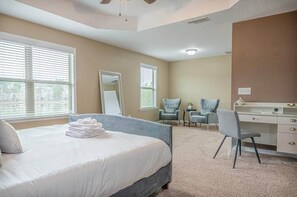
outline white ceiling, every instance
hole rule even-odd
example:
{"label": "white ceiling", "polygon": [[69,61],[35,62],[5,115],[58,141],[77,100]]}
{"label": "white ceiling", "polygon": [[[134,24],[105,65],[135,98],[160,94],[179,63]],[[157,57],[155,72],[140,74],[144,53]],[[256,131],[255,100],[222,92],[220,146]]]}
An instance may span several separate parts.
{"label": "white ceiling", "polygon": [[[141,0],[128,0],[127,12],[123,6],[123,17],[118,16],[119,10],[119,0],[112,0],[111,5],[101,5],[98,0],[0,0],[0,13],[5,14],[61,30],[106,43],[115,46],[148,55],[168,61],[175,61],[220,55],[224,55],[226,51],[232,51],[231,45],[232,31],[232,23],[250,19],[282,13],[297,10],[297,0],[239,0],[203,0],[158,0],[154,3],[149,5]],[[205,16],[209,17],[210,21],[203,23],[190,25],[188,22]],[[185,50],[189,48],[194,48],[198,49],[198,53],[193,56],[186,55]],[[124,21],[127,17],[128,21]]]}

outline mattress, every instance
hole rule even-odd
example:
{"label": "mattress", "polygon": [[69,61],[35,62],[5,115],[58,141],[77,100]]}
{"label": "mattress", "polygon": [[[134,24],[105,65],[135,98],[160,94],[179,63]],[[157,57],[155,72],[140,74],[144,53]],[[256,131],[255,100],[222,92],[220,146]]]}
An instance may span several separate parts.
{"label": "mattress", "polygon": [[128,134],[120,132],[108,131],[106,134],[93,138],[84,139],[65,136],[67,125],[56,125],[52,126],[20,130],[19,135],[24,151],[22,154],[3,154],[3,164],[0,170],[0,197],[27,196],[58,196],[65,197],[69,196],[73,197],[78,196],[109,196],[141,179],[152,175],[162,167],[167,165],[171,160],[171,153],[169,147],[162,141],[158,139],[149,137]]}

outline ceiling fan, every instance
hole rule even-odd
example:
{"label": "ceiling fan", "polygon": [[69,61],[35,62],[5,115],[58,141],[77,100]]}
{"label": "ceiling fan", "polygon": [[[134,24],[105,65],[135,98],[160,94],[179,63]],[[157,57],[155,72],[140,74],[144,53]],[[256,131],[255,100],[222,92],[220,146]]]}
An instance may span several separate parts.
{"label": "ceiling fan", "polygon": [[[112,1],[110,0],[103,0],[99,3],[102,4],[108,4]],[[157,0],[144,0],[146,3],[151,4],[155,2]]]}

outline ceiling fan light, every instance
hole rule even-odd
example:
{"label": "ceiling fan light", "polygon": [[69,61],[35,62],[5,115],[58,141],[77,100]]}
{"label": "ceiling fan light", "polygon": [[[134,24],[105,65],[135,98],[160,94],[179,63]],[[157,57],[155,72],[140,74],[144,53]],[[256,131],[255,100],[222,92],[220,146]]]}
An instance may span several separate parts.
{"label": "ceiling fan light", "polygon": [[197,49],[187,49],[186,51],[187,55],[195,55],[197,53]]}

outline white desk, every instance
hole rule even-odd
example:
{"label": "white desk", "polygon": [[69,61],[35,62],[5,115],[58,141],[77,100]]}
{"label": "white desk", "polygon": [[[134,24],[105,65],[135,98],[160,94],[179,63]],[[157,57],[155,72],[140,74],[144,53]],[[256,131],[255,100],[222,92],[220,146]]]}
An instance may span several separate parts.
{"label": "white desk", "polygon": [[[241,128],[261,133],[261,138],[255,138],[256,143],[259,144],[274,146],[276,151],[266,150],[261,150],[258,152],[264,153],[297,158],[297,107],[290,107],[285,103],[268,103],[248,102],[243,105],[234,105],[234,110],[238,112],[241,124]],[[233,147],[234,143],[231,143],[231,147]]]}

